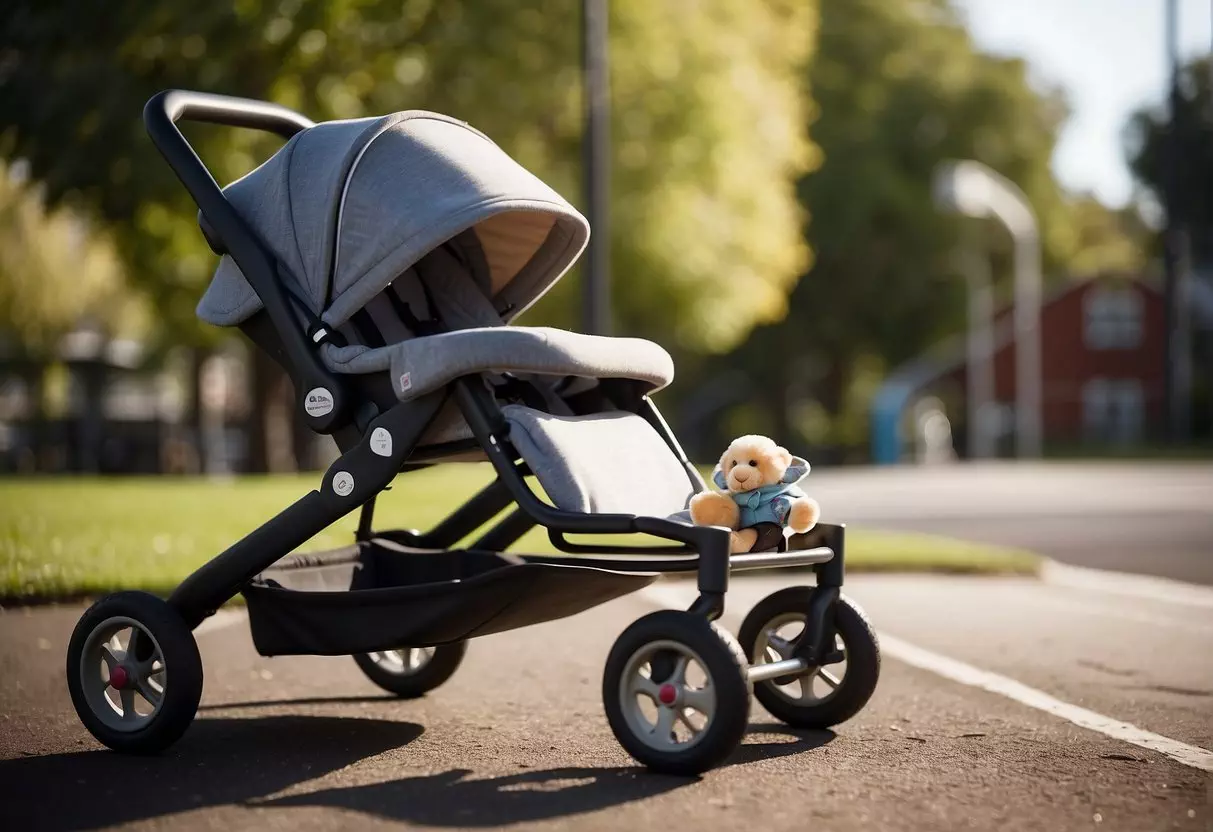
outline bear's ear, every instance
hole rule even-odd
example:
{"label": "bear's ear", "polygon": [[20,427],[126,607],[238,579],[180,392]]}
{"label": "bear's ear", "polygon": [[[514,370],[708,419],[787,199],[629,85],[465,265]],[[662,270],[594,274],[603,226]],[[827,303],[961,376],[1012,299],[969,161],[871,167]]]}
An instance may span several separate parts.
{"label": "bear's ear", "polygon": [[722,467],[718,464],[715,468],[712,475],[712,481],[717,487],[723,491],[728,491],[728,485]]}
{"label": "bear's ear", "polygon": [[784,483],[794,483],[807,476],[810,470],[810,465],[805,459],[791,455],[791,461],[785,471],[781,481]]}

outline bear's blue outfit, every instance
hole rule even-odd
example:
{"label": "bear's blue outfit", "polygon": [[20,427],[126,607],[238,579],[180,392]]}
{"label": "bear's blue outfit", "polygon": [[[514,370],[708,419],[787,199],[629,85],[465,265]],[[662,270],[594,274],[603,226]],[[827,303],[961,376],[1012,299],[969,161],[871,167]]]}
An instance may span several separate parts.
{"label": "bear's blue outfit", "polygon": [[[796,485],[809,474],[809,463],[802,458],[794,457],[780,482],[749,491],[728,494],[739,505],[740,513],[738,528],[743,529],[762,523],[774,523],[784,527],[793,501],[797,498],[807,496]],[[727,491],[727,485],[722,471],[717,467],[713,479],[719,487]]]}
{"label": "bear's blue outfit", "polygon": [[805,494],[794,485],[777,484],[742,493],[735,493],[730,495],[740,508],[739,525],[741,529],[752,527],[760,523],[774,523],[784,526],[793,500]]}

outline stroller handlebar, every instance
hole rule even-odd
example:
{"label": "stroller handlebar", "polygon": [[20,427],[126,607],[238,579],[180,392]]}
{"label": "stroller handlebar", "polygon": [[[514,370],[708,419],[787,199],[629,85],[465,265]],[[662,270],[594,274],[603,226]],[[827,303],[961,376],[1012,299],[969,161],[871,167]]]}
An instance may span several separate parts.
{"label": "stroller handlebar", "polygon": [[[251,227],[243,220],[176,124],[181,119],[268,131],[288,139],[314,124],[307,118],[280,105],[247,99],[182,90],[166,90],[150,98],[142,114],[150,138],[198,205],[209,233],[215,234],[223,249],[235,260],[243,275],[258,296],[280,336],[290,365],[288,370],[296,386],[303,419],[317,433],[331,433],[347,422],[347,403],[343,385],[321,361],[316,343],[304,330],[280,282],[276,261]],[[304,398],[322,391],[332,402],[330,408],[318,415],[308,410]]]}
{"label": "stroller handlebar", "polygon": [[274,133],[288,139],[297,133],[315,125],[310,119],[288,108],[268,102],[222,95],[182,90],[168,90],[153,97],[146,106],[144,116],[150,130],[152,121],[156,115],[161,115],[173,124],[181,120],[205,122],[259,130]]}

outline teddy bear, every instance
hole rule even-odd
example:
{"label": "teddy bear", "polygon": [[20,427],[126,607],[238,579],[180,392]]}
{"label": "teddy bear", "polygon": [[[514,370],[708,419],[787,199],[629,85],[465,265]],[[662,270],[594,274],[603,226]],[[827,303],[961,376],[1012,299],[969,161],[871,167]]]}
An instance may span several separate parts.
{"label": "teddy bear", "polygon": [[808,461],[791,454],[768,437],[757,435],[745,435],[734,440],[722,456],[712,475],[713,482],[721,491],[707,491],[694,495],[689,506],[692,520],[698,525],[723,526],[731,530],[731,553],[771,550],[782,542],[784,526],[797,533],[807,532],[816,524],[820,514],[819,504],[804,494],[797,484],[808,475],[810,468]]}

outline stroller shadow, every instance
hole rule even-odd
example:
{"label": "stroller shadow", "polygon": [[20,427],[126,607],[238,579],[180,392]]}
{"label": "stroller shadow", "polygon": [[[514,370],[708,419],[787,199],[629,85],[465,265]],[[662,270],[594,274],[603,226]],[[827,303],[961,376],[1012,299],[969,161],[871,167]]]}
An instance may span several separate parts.
{"label": "stroller shadow", "polygon": [[[0,803],[0,827],[16,829],[90,830],[161,818],[192,810],[223,806],[342,808],[385,819],[442,827],[487,827],[584,814],[656,796],[695,784],[699,779],[657,775],[636,766],[611,768],[566,767],[484,778],[467,769],[273,798],[274,794],[416,740],[424,730],[418,725],[387,720],[318,716],[271,716],[245,719],[200,718],[174,750],[158,757],[132,757],[104,751],[86,751],[0,761],[0,780],[6,797]],[[755,733],[788,737],[783,741],[746,743],[724,764],[730,767],[791,755],[823,746],[835,737],[831,731],[798,731],[776,723],[750,726]]]}
{"label": "stroller shadow", "polygon": [[[588,813],[661,795],[699,782],[699,778],[656,775],[638,767],[595,768],[587,767],[567,767],[478,779],[470,769],[455,769],[442,773],[359,786],[330,789],[255,802],[257,806],[326,807],[357,811],[393,821],[440,827],[490,827],[533,822]],[[830,731],[798,731],[782,725],[752,725],[755,732],[788,736],[788,741],[744,744],[725,764],[726,768],[785,756],[824,746],[836,736]]]}
{"label": "stroller shadow", "polygon": [[0,828],[17,829],[89,830],[131,823],[208,807],[246,803],[409,743],[421,735],[423,727],[410,723],[358,718],[307,716],[272,716],[253,719],[200,718],[173,750],[156,757],[133,757],[105,751],[83,751],[0,761],[0,780],[5,798],[0,803]]}
{"label": "stroller shadow", "polygon": [[299,706],[343,704],[387,704],[400,702],[400,698],[389,694],[383,695],[328,696],[285,699],[259,700],[199,705],[198,713],[217,711],[224,711]]}

